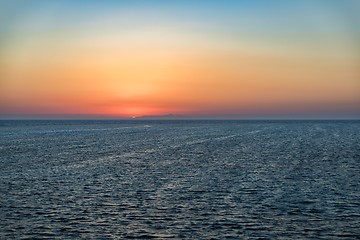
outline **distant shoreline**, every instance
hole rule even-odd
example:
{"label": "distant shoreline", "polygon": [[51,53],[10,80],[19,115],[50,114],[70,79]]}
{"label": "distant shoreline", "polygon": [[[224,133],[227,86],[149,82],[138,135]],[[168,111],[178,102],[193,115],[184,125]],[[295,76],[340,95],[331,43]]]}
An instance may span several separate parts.
{"label": "distant shoreline", "polygon": [[281,119],[274,118],[262,119],[246,119],[224,118],[134,118],[136,119],[130,118],[0,118],[0,121],[122,121],[131,122],[154,121],[228,121],[251,122],[251,121],[264,122],[270,121],[277,122],[282,122],[287,121],[285,122],[307,121],[311,122],[312,121],[317,121],[321,122],[326,121],[360,121],[360,118],[331,118],[327,119],[323,118],[308,118],[300,119],[302,118],[294,119],[285,119],[287,118]]}

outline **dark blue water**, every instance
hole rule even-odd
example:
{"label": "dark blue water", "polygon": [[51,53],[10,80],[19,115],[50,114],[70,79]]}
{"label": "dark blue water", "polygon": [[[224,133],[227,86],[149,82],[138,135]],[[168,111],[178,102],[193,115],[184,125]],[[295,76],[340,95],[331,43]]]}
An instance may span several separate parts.
{"label": "dark blue water", "polygon": [[159,121],[0,121],[0,239],[125,239],[170,238],[183,239],[359,239],[360,233],[360,121]]}

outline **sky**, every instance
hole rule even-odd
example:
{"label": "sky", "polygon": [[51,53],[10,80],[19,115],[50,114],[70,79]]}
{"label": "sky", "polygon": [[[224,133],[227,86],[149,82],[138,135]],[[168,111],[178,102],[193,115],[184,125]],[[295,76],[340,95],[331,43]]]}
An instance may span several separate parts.
{"label": "sky", "polygon": [[301,0],[297,1],[279,0],[184,0],[180,1],[142,0],[103,1],[63,0],[54,1],[40,0],[0,0],[0,118],[50,117],[96,117],[127,118],[135,116],[173,114],[177,116],[185,116],[211,118],[360,118],[360,0]]}

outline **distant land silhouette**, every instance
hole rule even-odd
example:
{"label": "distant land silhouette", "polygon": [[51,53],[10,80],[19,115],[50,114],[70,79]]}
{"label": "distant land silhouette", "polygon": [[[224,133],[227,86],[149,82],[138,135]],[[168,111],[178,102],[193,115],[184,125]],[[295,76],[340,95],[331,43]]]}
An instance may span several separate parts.
{"label": "distant land silhouette", "polygon": [[167,119],[179,119],[188,118],[180,115],[176,115],[171,113],[168,114],[160,115],[151,115],[135,116],[131,118],[136,119],[152,120]]}

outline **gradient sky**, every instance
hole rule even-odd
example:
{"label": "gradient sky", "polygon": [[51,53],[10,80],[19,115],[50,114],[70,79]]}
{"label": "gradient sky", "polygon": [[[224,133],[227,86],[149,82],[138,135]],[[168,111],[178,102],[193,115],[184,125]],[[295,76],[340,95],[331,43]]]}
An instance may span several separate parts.
{"label": "gradient sky", "polygon": [[305,0],[301,1],[241,0],[214,1],[210,0],[154,1],[149,0],[97,1],[54,1],[10,0],[0,2],[0,116],[94,116],[125,117],[174,113],[178,115],[202,117],[319,118],[360,118],[360,0]]}

